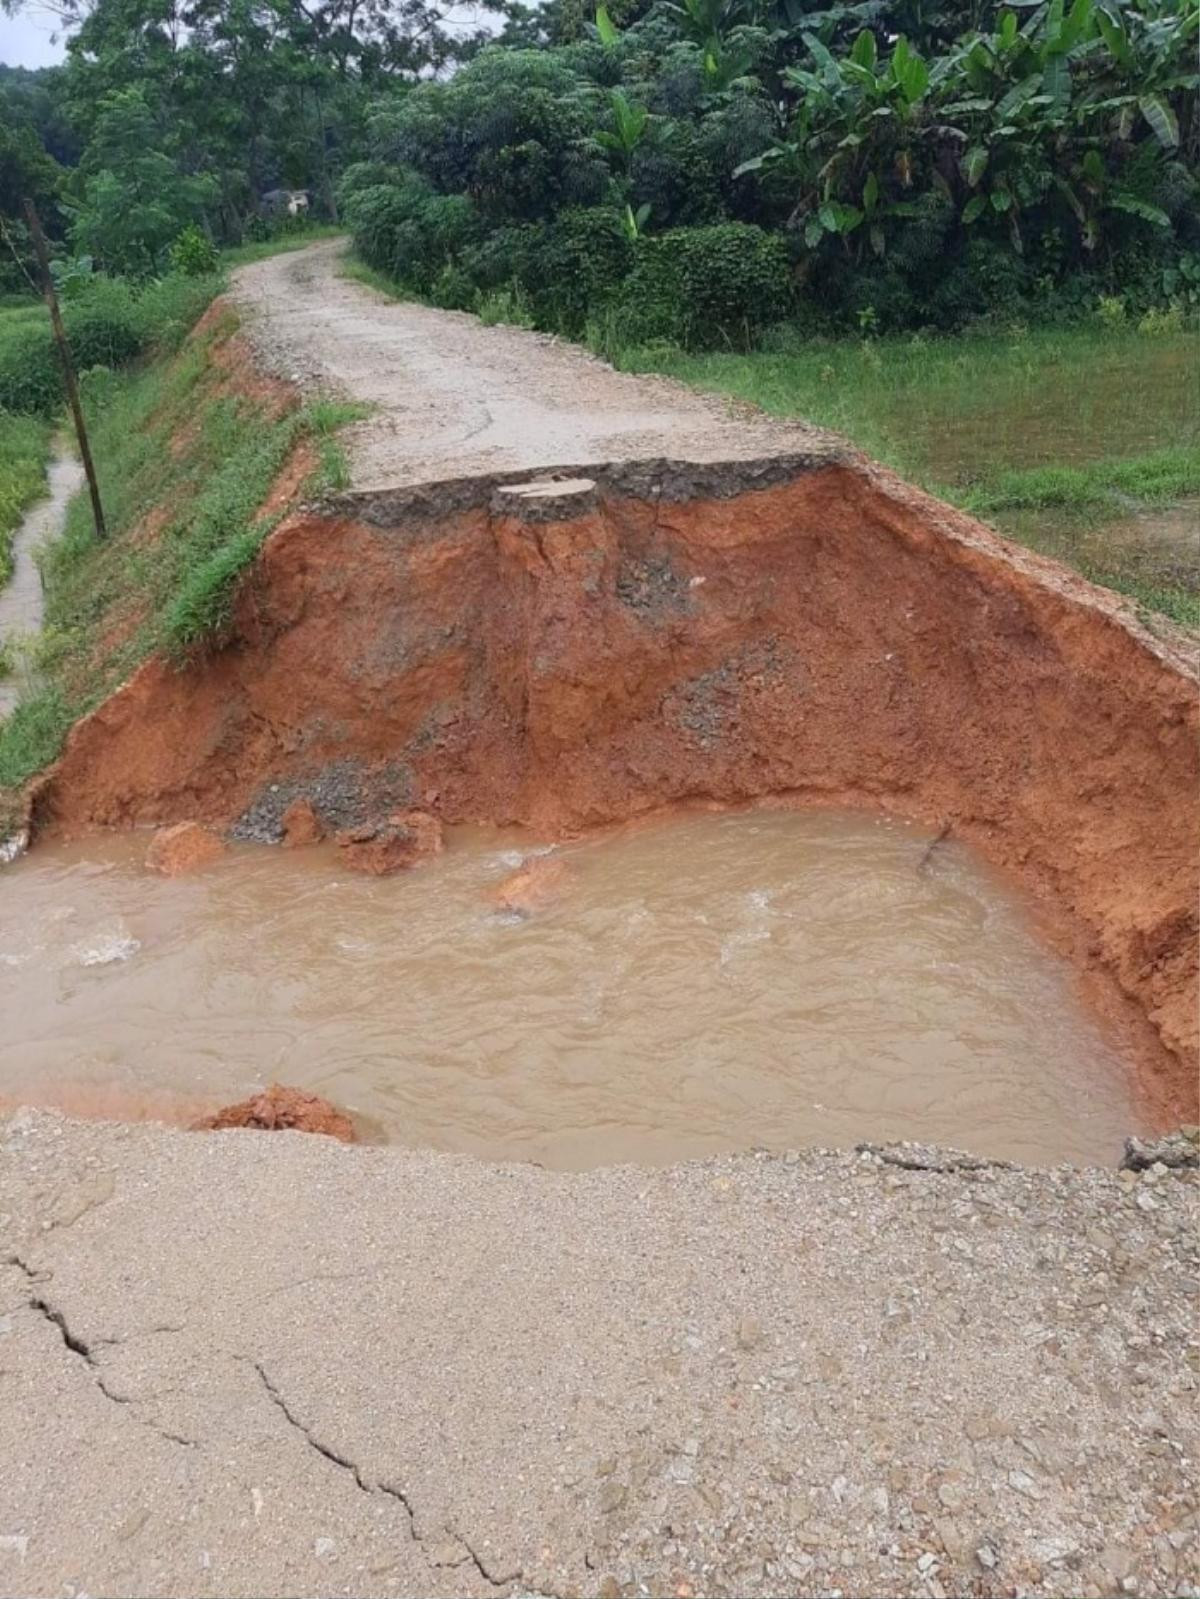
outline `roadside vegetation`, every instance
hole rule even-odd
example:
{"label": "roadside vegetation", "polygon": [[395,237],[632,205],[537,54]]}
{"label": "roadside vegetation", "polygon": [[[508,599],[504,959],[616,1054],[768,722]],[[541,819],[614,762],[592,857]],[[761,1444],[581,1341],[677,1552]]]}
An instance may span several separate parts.
{"label": "roadside vegetation", "polygon": [[51,430],[48,424],[41,418],[0,413],[0,586],[7,582],[12,572],[12,537],[27,507],[44,491],[46,466],[49,458]]}
{"label": "roadside vegetation", "polygon": [[271,486],[295,450],[305,443],[313,457],[309,488],[344,482],[344,464],[333,438],[336,429],[362,410],[328,402],[281,409],[279,399],[243,393],[214,358],[236,327],[232,311],[197,333],[173,358],[124,374],[101,368],[84,375],[83,392],[109,528],[108,539],[97,543],[85,495],[72,502],[64,533],[39,553],[46,598],[45,627],[37,639],[25,642],[18,668],[27,678],[27,690],[16,710],[0,726],[0,800],[55,757],[70,726],[156,649],[180,657],[213,637],[227,621],[237,580],[283,513],[262,514]]}

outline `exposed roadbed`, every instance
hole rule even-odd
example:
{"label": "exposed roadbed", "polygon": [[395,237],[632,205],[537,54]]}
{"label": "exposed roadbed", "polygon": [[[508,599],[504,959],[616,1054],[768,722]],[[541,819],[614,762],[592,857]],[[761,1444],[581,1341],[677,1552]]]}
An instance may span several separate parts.
{"label": "exposed roadbed", "polygon": [[0,1127],[0,1403],[0,1591],[6,1594],[718,1594],[1195,1594],[1198,1550],[1194,1173],[923,1168],[933,1153],[744,1155],[668,1169],[563,1174],[285,1133],[198,1134],[66,1121],[51,1113],[18,1112]]}

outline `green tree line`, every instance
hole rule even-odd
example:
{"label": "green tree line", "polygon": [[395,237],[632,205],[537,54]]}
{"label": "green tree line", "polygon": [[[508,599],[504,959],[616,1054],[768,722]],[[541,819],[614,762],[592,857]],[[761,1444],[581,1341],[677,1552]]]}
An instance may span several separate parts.
{"label": "green tree line", "polygon": [[956,327],[975,318],[1016,314],[1064,319],[1091,314],[1102,297],[1120,296],[1133,309],[1200,300],[1198,0],[614,0],[591,11],[579,0],[496,0],[499,36],[457,31],[425,0],[98,0],[73,19],[66,66],[51,73],[0,75],[0,215],[19,238],[18,199],[30,192],[49,213],[62,251],[111,272],[149,278],[174,257],[204,269],[205,248],[264,230],[263,194],[276,187],[308,189],[314,214],[346,223],[364,260],[415,294],[608,344],[664,339],[687,345],[745,342],[783,318],[822,328]]}

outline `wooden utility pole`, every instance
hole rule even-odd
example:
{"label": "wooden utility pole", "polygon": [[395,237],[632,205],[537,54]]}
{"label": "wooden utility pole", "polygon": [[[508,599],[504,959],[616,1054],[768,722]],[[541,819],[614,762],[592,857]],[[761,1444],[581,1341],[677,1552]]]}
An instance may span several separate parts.
{"label": "wooden utility pole", "polygon": [[73,364],[50,269],[47,243],[39,217],[32,201],[26,198],[24,207],[39,266],[43,294],[50,314],[53,333],[63,370],[64,382],[77,436],[81,460],[88,484],[97,539],[104,540],[107,536],[98,484],[88,441]]}

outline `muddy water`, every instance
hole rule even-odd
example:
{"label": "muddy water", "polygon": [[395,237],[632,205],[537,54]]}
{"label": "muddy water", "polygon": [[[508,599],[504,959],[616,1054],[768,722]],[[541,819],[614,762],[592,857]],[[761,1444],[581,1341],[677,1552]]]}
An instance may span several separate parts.
{"label": "muddy water", "polygon": [[914,1137],[1032,1162],[1113,1160],[1135,1120],[1125,1063],[1077,998],[1071,974],[1046,952],[1009,887],[953,841],[927,855],[928,834],[901,822],[851,813],[694,814],[555,851],[567,868],[558,898],[526,918],[494,908],[496,889],[532,847],[495,834],[456,834],[444,856],[405,876],[372,880],[345,871],[332,851],[241,850],[200,876],[164,881],[143,871],[144,836],[35,851],[0,875],[0,1097],[177,1117],[239,1098],[274,1077],[321,1093],[360,1114],[394,1141],[576,1168],[622,1160],[662,1162],[732,1149]]}

